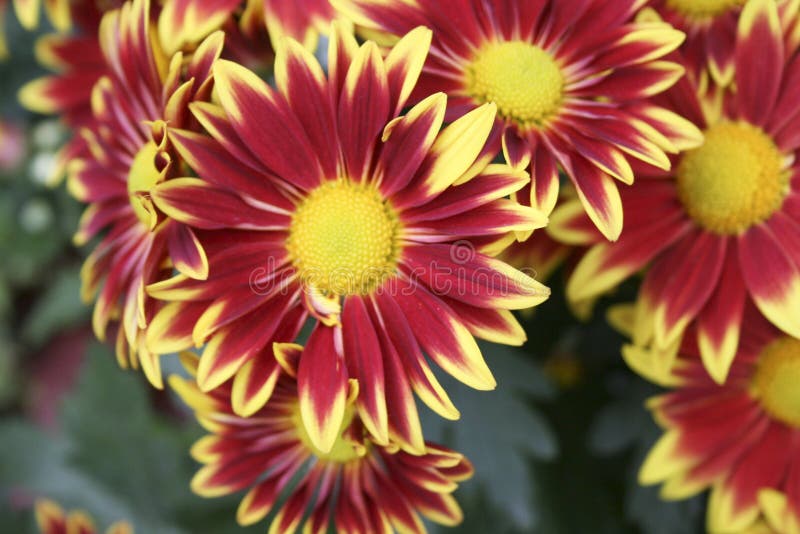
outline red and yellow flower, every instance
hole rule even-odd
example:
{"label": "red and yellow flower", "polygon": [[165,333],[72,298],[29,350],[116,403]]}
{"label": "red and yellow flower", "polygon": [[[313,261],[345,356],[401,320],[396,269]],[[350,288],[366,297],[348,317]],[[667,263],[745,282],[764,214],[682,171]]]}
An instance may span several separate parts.
{"label": "red and yellow flower", "polygon": [[[406,35],[383,60],[374,41],[358,46],[352,34],[337,29],[330,44],[328,78],[315,58],[297,42],[289,39],[278,51],[275,70],[277,89],[273,89],[246,68],[220,60],[214,70],[220,105],[192,104],[193,113],[209,132],[208,136],[176,129],[170,131],[171,140],[198,177],[165,181],[151,192],[157,206],[176,221],[222,234],[203,242],[209,257],[209,280],[195,281],[184,275],[149,287],[150,295],[173,302],[155,318],[148,335],[151,350],[167,352],[192,344],[206,344],[198,371],[199,386],[207,392],[235,375],[234,409],[243,416],[255,412],[266,401],[272,359],[257,356],[278,332],[295,332],[309,314],[316,324],[299,365],[300,408],[311,439],[322,451],[330,449],[343,422],[348,379],[357,379],[360,391],[356,404],[363,422],[378,443],[388,443],[390,418],[399,417],[418,428],[411,388],[438,413],[454,419],[459,415],[431,371],[424,353],[451,375],[478,389],[492,389],[496,384],[473,337],[521,345],[525,333],[508,310],[532,307],[547,298],[547,288],[491,256],[512,232],[543,226],[547,219],[533,208],[520,206],[506,197],[529,181],[526,173],[503,165],[487,165],[479,157],[494,122],[494,104],[483,105],[441,131],[446,105],[445,94],[432,95],[398,118],[423,66],[431,34],[421,27]],[[196,325],[187,320],[199,304],[205,308]],[[398,388],[396,401],[387,403],[390,388]],[[418,435],[412,444],[417,450],[423,445]]]}
{"label": "red and yellow flower", "polygon": [[[55,73],[29,82],[20,91],[20,100],[24,107],[38,113],[59,115],[74,132],[93,127],[91,96],[95,85],[102,77],[112,75],[98,37],[99,26],[104,13],[120,7],[124,0],[74,0],[69,4],[75,32],[69,35],[56,33],[42,37],[35,46],[38,63]],[[164,10],[158,2],[150,8],[150,18],[157,21],[160,54],[169,56],[180,49],[187,56],[193,53],[201,42],[213,32],[224,28],[225,34],[224,54],[237,60],[259,65],[274,58],[272,49],[267,40],[261,0],[249,0],[243,7],[241,1],[227,2],[211,2],[196,0],[166,2]],[[84,138],[78,134],[61,150],[50,181],[54,183],[62,178],[67,164],[70,160],[86,156],[88,150]]]}
{"label": "red and yellow flower", "polygon": [[[50,23],[60,32],[65,32],[70,29],[72,22],[72,15],[70,5],[70,0],[28,0],[13,0],[14,11],[21,25],[28,30],[35,30],[39,25],[43,4]],[[5,18],[8,7],[9,0],[0,0],[0,58],[5,58],[8,53],[5,31]]]}
{"label": "red and yellow flower", "polygon": [[[237,519],[242,526],[254,524],[276,511],[269,532],[287,534],[297,532],[326,533],[332,525],[337,533],[422,533],[426,531],[420,516],[441,524],[455,525],[461,522],[463,513],[452,495],[460,482],[472,476],[472,466],[462,454],[428,442],[423,453],[414,456],[392,445],[380,445],[369,439],[351,404],[347,407],[348,416],[336,433],[336,440],[329,452],[320,451],[309,437],[301,420],[296,378],[300,347],[286,346],[280,349],[282,366],[272,400],[251,417],[242,418],[230,409],[231,383],[226,383],[208,393],[201,392],[195,381],[172,376],[169,384],[195,411],[197,420],[211,433],[197,441],[190,452],[203,466],[192,481],[192,490],[204,497],[218,497],[249,489],[238,508]],[[193,355],[182,355],[182,360],[190,373],[197,373],[197,360]]]}
{"label": "red and yellow flower", "polygon": [[[96,528],[91,518],[83,511],[74,511],[66,513],[56,502],[44,499],[36,501],[35,510],[35,515],[40,534],[95,534],[99,532]],[[108,527],[105,534],[133,534],[133,528],[128,522],[120,521]]]}
{"label": "red and yellow flower", "polygon": [[[735,48],[738,20],[746,0],[651,0],[650,5],[665,21],[686,33],[687,38],[681,49],[688,68],[699,81],[710,74],[716,84],[726,86],[733,82],[736,64],[735,59]],[[797,44],[800,35],[793,33],[792,28],[796,23],[798,6],[794,2],[779,1],[780,18],[787,41],[787,47]],[[645,18],[651,15],[642,13]]]}
{"label": "red and yellow flower", "polygon": [[50,182],[55,183],[62,179],[69,161],[87,154],[88,149],[82,136],[78,132],[92,123],[91,95],[94,86],[99,79],[110,74],[110,69],[103,55],[97,35],[99,26],[104,12],[119,7],[123,1],[107,1],[102,8],[93,0],[80,0],[70,3],[70,17],[74,30],[73,34],[55,33],[41,37],[36,43],[35,52],[39,64],[56,73],[29,82],[20,90],[19,99],[22,105],[31,111],[43,114],[57,114],[73,132],[73,137],[58,154],[57,163],[50,177]]}
{"label": "red and yellow flower", "polygon": [[796,385],[800,382],[800,340],[786,335],[764,320],[754,307],[745,310],[747,325],[725,385],[717,384],[706,371],[694,336],[687,336],[680,349],[680,355],[670,373],[663,373],[653,366],[653,355],[635,346],[626,347],[626,358],[636,370],[644,372],[670,388],[668,392],[649,400],[648,406],[664,434],[651,450],[640,471],[640,481],[645,484],[663,483],[661,495],[668,499],[684,499],[711,488],[707,520],[709,532],[742,532],[757,526],[760,519],[771,527],[766,532],[793,534],[800,532],[800,394]]}
{"label": "red and yellow flower", "polygon": [[71,161],[69,167],[68,188],[75,197],[88,204],[74,241],[83,245],[100,233],[104,235],[85,263],[82,271],[83,297],[90,301],[97,295],[92,324],[97,336],[103,340],[110,322],[121,322],[117,335],[117,356],[122,366],[140,364],[154,386],[161,386],[159,357],[146,349],[143,330],[155,312],[156,304],[145,295],[144,287],[169,275],[173,268],[200,279],[208,275],[206,258],[193,231],[187,227],[165,218],[153,205],[148,191],[158,183],[169,178],[182,164],[172,152],[165,132],[167,123],[178,126],[192,124],[187,107],[189,101],[207,98],[212,90],[211,66],[222,49],[222,33],[208,37],[186,61],[179,52],[169,61],[154,39],[149,0],[135,0],[104,16],[100,29],[100,41],[110,74],[97,81],[92,97],[93,125],[80,131],[89,150],[85,156]]}
{"label": "red and yellow flower", "polygon": [[700,136],[694,127],[678,116],[646,100],[669,87],[684,73],[681,65],[662,59],[681,44],[685,35],[663,23],[642,23],[631,20],[645,1],[560,0],[556,1],[482,0],[385,2],[380,0],[336,0],[332,2],[361,27],[397,36],[420,24],[434,29],[433,46],[417,89],[420,97],[439,91],[447,92],[449,99],[448,119],[453,119],[490,101],[498,106],[498,114],[484,156],[490,160],[502,149],[507,162],[517,169],[531,168],[532,185],[518,194],[523,201],[549,214],[558,200],[559,168],[569,175],[590,218],[607,238],[615,241],[623,227],[623,213],[615,180],[630,184],[635,177],[630,161],[644,161],[666,170],[671,166],[666,154],[698,145]]}
{"label": "red and yellow flower", "polygon": [[688,76],[663,100],[706,132],[704,145],[677,158],[674,173],[652,172],[623,193],[623,205],[630,225],[616,244],[594,244],[576,268],[567,287],[568,297],[580,301],[600,294],[648,266],[638,298],[636,344],[652,343],[667,354],[664,362],[667,367],[686,325],[696,320],[698,341],[707,370],[719,383],[724,381],[737,349],[745,303],[750,298],[772,323],[790,335],[800,336],[800,245],[796,237],[800,228],[800,160],[800,105],[793,80],[800,76],[800,66],[794,49],[785,47],[778,7],[773,0],[751,0],[744,8],[738,24],[735,69],[736,93],[721,89],[699,90]]}
{"label": "red and yellow flower", "polygon": [[711,75],[716,83],[723,86],[728,85],[733,81],[735,65],[734,52],[738,19],[742,7],[747,0],[651,0],[650,4],[664,20],[686,33],[687,37],[681,50],[685,57],[687,65],[698,79],[707,72]]}
{"label": "red and yellow flower", "polygon": [[302,42],[310,51],[316,49],[320,33],[326,32],[336,15],[328,0],[298,0],[289,2],[281,0],[172,0],[165,3],[163,14],[160,18],[158,25],[159,38],[167,53],[190,49],[224,24],[226,20],[234,16],[239,19],[243,29],[253,23],[264,24],[274,47],[285,35]]}
{"label": "red and yellow flower", "polygon": [[[548,226],[540,231],[535,232],[528,240],[513,242],[498,256],[514,267],[528,273],[539,281],[546,282],[559,267],[563,267],[564,276],[567,277],[590,245],[605,241],[604,237],[585,213],[573,188],[568,185],[561,188],[559,202],[565,208],[556,210],[549,219]],[[593,297],[583,301],[569,300],[568,304],[576,317],[582,320],[590,319],[597,298]],[[551,229],[557,229],[555,233],[551,235]]]}

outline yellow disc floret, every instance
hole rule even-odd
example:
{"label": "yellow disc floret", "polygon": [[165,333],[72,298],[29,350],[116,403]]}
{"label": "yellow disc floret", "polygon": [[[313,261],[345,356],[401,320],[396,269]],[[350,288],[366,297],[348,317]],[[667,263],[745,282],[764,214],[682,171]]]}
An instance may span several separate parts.
{"label": "yellow disc floret", "polygon": [[358,184],[345,179],[338,179],[326,183],[313,190],[298,206],[292,219],[287,246],[291,258],[305,282],[327,293],[336,295],[367,294],[376,288],[396,270],[398,218],[392,209],[374,186]]}
{"label": "yellow disc floret", "polygon": [[558,111],[564,96],[565,80],[561,70],[551,55],[538,46],[523,41],[510,41],[490,45],[483,49],[476,57],[466,71],[466,91],[479,103],[492,102],[497,105],[499,115],[515,122],[522,128],[539,126]]}
{"label": "yellow disc floret", "polygon": [[753,395],[759,400],[764,410],[774,418],[793,427],[800,427],[800,369],[800,340],[786,336],[778,339],[766,346],[760,354],[752,384]]}
{"label": "yellow disc floret", "polygon": [[667,6],[689,18],[700,19],[714,17],[720,15],[733,8],[744,4],[746,0],[667,0]]}
{"label": "yellow disc floret", "polygon": [[677,180],[679,197],[690,217],[707,230],[724,235],[735,235],[767,219],[780,208],[789,190],[789,175],[785,168],[784,159],[773,141],[760,129],[748,123],[740,122],[722,122],[705,131],[705,141],[702,146],[686,153],[677,169]]}
{"label": "yellow disc floret", "polygon": [[130,201],[136,215],[145,225],[150,225],[152,213],[147,208],[140,197],[135,193],[146,192],[150,191],[162,177],[162,173],[156,168],[156,160],[159,150],[157,146],[151,141],[142,147],[137,154],[129,170],[127,185]]}

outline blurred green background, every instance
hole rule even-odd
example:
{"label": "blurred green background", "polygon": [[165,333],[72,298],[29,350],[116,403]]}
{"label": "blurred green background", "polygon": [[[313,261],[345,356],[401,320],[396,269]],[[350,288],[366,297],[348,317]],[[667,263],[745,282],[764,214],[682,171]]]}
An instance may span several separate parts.
{"label": "blurred green background", "polygon": [[[267,532],[267,521],[248,529],[238,528],[234,519],[239,497],[205,500],[190,494],[189,481],[196,468],[187,451],[201,430],[172,394],[150,390],[141,374],[118,370],[110,347],[94,342],[88,322],[89,310],[79,299],[79,268],[85,251],[73,249],[71,240],[81,209],[63,189],[44,186],[56,150],[67,134],[54,119],[24,113],[15,97],[21,84],[41,74],[31,54],[35,36],[25,33],[8,20],[12,59],[0,64],[0,262],[0,533],[35,533],[31,504],[37,496],[52,498],[65,506],[85,509],[104,525],[118,519],[130,519],[139,534],[186,534]],[[442,381],[464,416],[458,423],[447,422],[422,409],[427,438],[442,442],[470,456],[477,474],[457,492],[466,516],[463,526],[445,531],[461,533],[610,534],[683,534],[701,531],[703,503],[698,499],[682,503],[661,503],[654,488],[639,488],[635,479],[639,462],[659,433],[643,408],[644,399],[656,392],[624,367],[618,354],[622,339],[605,323],[604,310],[610,302],[602,302],[590,323],[578,323],[564,305],[561,272],[550,280],[554,297],[523,320],[530,338],[524,349],[484,346],[486,357],[499,382],[496,392],[477,393],[442,377]],[[612,301],[624,302],[633,292],[623,287]],[[176,370],[175,358],[168,358],[165,370]]]}

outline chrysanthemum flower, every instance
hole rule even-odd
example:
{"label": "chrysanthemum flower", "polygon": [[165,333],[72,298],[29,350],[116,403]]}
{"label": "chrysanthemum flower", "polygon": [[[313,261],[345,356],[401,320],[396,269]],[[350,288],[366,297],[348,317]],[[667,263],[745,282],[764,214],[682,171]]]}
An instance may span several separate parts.
{"label": "chrysanthemum flower", "polygon": [[699,78],[706,68],[715,82],[723,86],[732,83],[734,75],[734,47],[738,17],[746,0],[651,0],[650,4],[664,20],[686,33],[687,39],[681,49],[688,65]]}
{"label": "chrysanthemum flower", "polygon": [[22,26],[30,30],[36,29],[39,25],[43,7],[49,22],[57,31],[66,32],[71,28],[73,11],[70,5],[74,0],[12,0],[16,14]]}
{"label": "chrysanthemum flower", "polygon": [[[69,4],[75,32],[68,34],[52,34],[40,38],[36,45],[36,58],[41,65],[54,73],[29,82],[21,90],[19,95],[22,105],[33,112],[58,115],[74,133],[86,127],[93,128],[91,96],[96,82],[101,78],[112,74],[98,38],[98,30],[103,14],[121,6],[124,0],[74,0]],[[150,16],[158,20],[160,55],[170,56],[173,48],[182,50],[187,56],[194,52],[202,40],[215,30],[225,29],[224,55],[253,64],[262,64],[267,60],[272,61],[274,54],[267,40],[262,0],[249,0],[243,7],[241,1],[215,4],[201,0],[181,0],[167,3],[163,11],[159,4],[151,6]],[[86,156],[87,148],[83,137],[77,133],[59,153],[50,181],[55,183],[62,178],[68,162],[73,159]],[[183,16],[178,17],[174,11],[181,8]],[[202,17],[202,24],[196,19]]]}
{"label": "chrysanthemum flower", "polygon": [[[311,441],[301,420],[296,379],[299,347],[284,347],[281,358],[282,368],[271,402],[251,417],[244,418],[233,413],[230,407],[231,383],[226,383],[209,393],[202,393],[194,381],[174,376],[169,379],[172,387],[195,411],[197,419],[210,433],[192,447],[192,456],[204,465],[192,480],[192,489],[203,497],[218,497],[249,489],[238,509],[237,520],[242,526],[254,524],[275,511],[269,532],[287,534],[297,532],[326,533],[332,525],[337,533],[425,533],[420,515],[440,524],[453,525],[461,522],[463,513],[452,495],[460,482],[472,476],[472,466],[461,454],[428,442],[424,454],[412,455],[392,445],[384,446],[370,440],[351,405],[347,408],[348,416],[336,433],[336,441],[329,452],[320,451]],[[190,373],[196,372],[197,358],[185,354],[182,359]]]}
{"label": "chrysanthemum flower", "polygon": [[[656,421],[666,431],[649,454],[640,471],[640,481],[645,484],[663,483],[662,496],[668,499],[684,499],[710,488],[711,492],[707,517],[709,532],[741,532],[756,525],[760,517],[764,517],[774,533],[797,534],[800,530],[800,394],[796,385],[800,382],[800,340],[784,334],[765,321],[753,307],[745,311],[747,324],[727,380],[723,386],[714,382],[705,371],[694,336],[687,336],[681,347],[680,355],[671,373],[660,381],[672,389],[667,393],[651,399],[648,404]],[[646,352],[631,345],[627,358],[636,368],[648,367]]]}
{"label": "chrysanthemum flower", "polygon": [[[687,38],[681,49],[688,67],[698,79],[702,79],[708,73],[719,86],[726,86],[734,81],[735,63],[735,47],[738,19],[746,0],[651,0],[650,4],[665,21],[686,33]],[[794,3],[779,0],[780,18],[784,27],[784,33],[791,43],[800,39],[800,35],[792,35],[790,28],[796,19],[797,7]],[[647,14],[642,15],[647,18]]]}
{"label": "chrysanthemum flower", "polygon": [[501,254],[499,258],[516,268],[522,271],[535,274],[535,278],[541,281],[547,280],[556,269],[567,259],[571,251],[570,247],[554,240],[545,232],[538,232],[531,238],[522,242],[516,241],[511,243]]}
{"label": "chrysanthemum flower", "polygon": [[[74,511],[67,513],[57,504],[52,501],[43,499],[37,501],[35,507],[35,515],[40,534],[94,534],[98,532],[91,518],[84,511]],[[133,528],[128,522],[120,521],[108,527],[105,534],[133,534]]]}
{"label": "chrysanthemum flower", "polygon": [[668,95],[674,109],[705,130],[705,144],[679,157],[673,173],[644,178],[623,193],[623,203],[630,226],[615,245],[603,243],[593,246],[577,267],[567,288],[569,298],[583,299],[599,295],[649,264],[638,300],[637,344],[653,341],[658,349],[674,348],[689,321],[698,320],[698,341],[705,365],[713,377],[722,383],[736,351],[745,301],[750,297],[772,323],[790,335],[800,336],[800,260],[797,236],[800,228],[799,195],[800,105],[793,81],[800,75],[800,65],[793,50],[785,50],[778,7],[773,0],[752,0],[745,6],[739,22],[736,51],[736,92],[700,92],[687,77]]}
{"label": "chrysanthemum flower", "polygon": [[[52,184],[63,178],[68,162],[72,159],[85,155],[88,150],[82,136],[78,132],[81,128],[89,126],[92,121],[91,96],[93,88],[97,81],[111,72],[103,55],[97,35],[103,12],[93,0],[80,0],[71,4],[74,33],[69,34],[57,33],[44,36],[37,41],[35,51],[38,64],[56,73],[29,82],[20,90],[19,99],[22,105],[31,111],[43,114],[57,114],[73,132],[73,137],[58,154],[57,163],[49,179]],[[121,5],[123,1],[109,1],[106,9],[110,10]]]}
{"label": "chrysanthemum flower", "polygon": [[289,2],[281,0],[263,0],[264,16],[269,34],[273,44],[276,48],[284,36],[290,37],[300,42],[308,49],[312,51],[316,49],[320,33],[327,33],[330,27],[330,23],[336,18],[336,13],[329,0],[304,0]]}
{"label": "chrysanthemum flower", "polygon": [[685,35],[663,23],[636,23],[631,20],[645,0],[604,1],[598,0],[482,0],[385,2],[380,0],[336,0],[332,2],[361,27],[400,36],[418,24],[434,29],[433,46],[418,87],[419,97],[443,90],[449,97],[448,121],[488,102],[497,104],[498,114],[485,157],[490,159],[502,149],[507,162],[518,169],[531,168],[532,187],[518,194],[526,202],[549,214],[558,199],[559,167],[570,177],[591,219],[608,239],[616,240],[623,226],[623,215],[615,179],[630,185],[634,179],[631,158],[669,169],[667,153],[694,146],[700,141],[696,129],[678,116],[648,102],[646,98],[671,86],[683,74],[683,67],[661,58],[679,46]]}
{"label": "chrysanthemum flower", "polygon": [[[547,227],[535,233],[528,240],[512,242],[498,257],[512,266],[525,272],[540,281],[546,282],[559,267],[563,267],[565,276],[569,275],[589,246],[605,239],[583,210],[574,189],[568,185],[560,189],[559,203],[565,208],[556,210],[550,218]],[[594,297],[583,301],[567,300],[574,315],[582,320],[589,319],[598,298]],[[557,228],[559,239],[555,239],[550,232],[550,228]]]}
{"label": "chrysanthemum flower", "polygon": [[291,2],[282,0],[216,0],[212,1],[184,0],[172,0],[166,3],[158,24],[159,37],[167,53],[173,53],[195,45],[223,25],[226,20],[235,15],[244,23],[255,21],[265,24],[273,45],[277,44],[283,36],[289,36],[301,42],[310,50],[316,49],[320,32],[325,32],[334,18],[335,13],[328,0],[296,0]]}
{"label": "chrysanthemum flower", "polygon": [[169,63],[152,37],[153,27],[149,14],[149,0],[135,0],[104,16],[100,30],[103,54],[111,74],[98,82],[93,93],[93,126],[81,132],[90,150],[88,156],[70,162],[68,188],[76,198],[90,204],[83,216],[74,241],[82,245],[104,230],[104,236],[82,268],[83,295],[88,301],[98,294],[92,321],[96,335],[103,340],[110,321],[115,320],[121,323],[117,336],[117,354],[121,364],[137,366],[140,361],[149,379],[157,386],[161,385],[159,361],[145,346],[142,331],[155,311],[153,303],[145,296],[144,287],[168,275],[172,268],[199,278],[207,276],[207,261],[192,230],[167,219],[155,209],[148,193],[150,188],[169,177],[180,164],[172,155],[165,132],[166,124],[189,124],[187,102],[210,95],[212,84],[210,67],[222,49],[222,34],[211,35],[186,62],[179,53]]}
{"label": "chrysanthemum flower", "polygon": [[[428,50],[430,31],[419,27],[401,40],[384,61],[373,41],[359,47],[351,34],[337,30],[328,53],[330,73],[327,79],[316,59],[296,41],[287,40],[276,58],[276,91],[242,66],[220,60],[215,67],[216,90],[222,107],[196,104],[191,108],[211,137],[171,129],[172,142],[200,178],[174,179],[153,189],[155,204],[173,219],[203,229],[226,230],[208,246],[210,280],[199,283],[182,276],[148,288],[153,297],[176,301],[157,316],[147,336],[152,350],[174,350],[184,343],[206,344],[197,376],[202,390],[210,390],[237,374],[233,407],[245,416],[261,407],[273,363],[256,357],[274,334],[310,314],[317,321],[299,369],[300,408],[312,440],[322,451],[330,449],[343,422],[348,378],[359,380],[358,407],[361,419],[379,443],[388,442],[388,408],[405,418],[413,408],[412,387],[432,408],[450,419],[459,416],[430,370],[424,353],[455,378],[480,390],[496,386],[473,336],[511,344],[522,344],[524,332],[508,310],[536,306],[550,292],[534,280],[482,252],[515,231],[529,231],[546,223],[544,215],[505,198],[528,182],[527,173],[504,166],[476,162],[493,125],[495,105],[483,105],[441,131],[446,104],[445,94],[434,94],[397,118],[415,83]],[[208,307],[192,329],[185,319],[187,310],[199,302]],[[386,398],[393,387],[399,400],[388,405]]]}

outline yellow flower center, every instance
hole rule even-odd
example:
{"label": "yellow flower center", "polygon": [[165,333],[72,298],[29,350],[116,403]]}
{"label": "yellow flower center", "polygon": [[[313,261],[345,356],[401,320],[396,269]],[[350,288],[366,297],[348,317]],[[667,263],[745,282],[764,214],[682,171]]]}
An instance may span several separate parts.
{"label": "yellow flower center", "polygon": [[703,145],[686,153],[677,169],[678,194],[689,216],[701,226],[717,234],[735,235],[767,219],[781,206],[788,191],[789,174],[784,170],[784,160],[774,142],[759,128],[743,122],[722,122],[705,131],[705,141]]}
{"label": "yellow flower center", "polygon": [[365,450],[364,446],[353,442],[343,437],[342,434],[351,424],[355,414],[355,410],[351,407],[347,408],[339,435],[330,452],[324,453],[315,446],[308,435],[300,413],[299,405],[293,410],[292,421],[295,426],[298,437],[303,444],[307,447],[310,452],[320,460],[344,464],[356,459],[363,457]]}
{"label": "yellow flower center", "polygon": [[800,427],[800,360],[800,340],[787,336],[778,339],[766,346],[760,354],[755,375],[752,383],[754,396],[758,399],[766,412],[774,418],[793,427]]}
{"label": "yellow flower center", "polygon": [[151,216],[153,212],[149,211],[142,199],[134,193],[139,192],[147,192],[154,187],[161,177],[161,174],[156,167],[155,159],[158,153],[158,147],[151,141],[140,149],[136,156],[129,170],[127,185],[130,202],[136,215],[143,224],[149,226],[151,221]]}
{"label": "yellow flower center", "polygon": [[743,5],[746,0],[667,0],[667,6],[687,17],[697,19],[714,17],[724,13],[732,8]]}
{"label": "yellow flower center", "polygon": [[397,216],[375,187],[357,184],[345,179],[326,182],[314,190],[298,206],[293,216],[286,249],[305,282],[327,293],[336,295],[367,294],[374,290],[395,271],[398,247],[396,238],[399,224]]}
{"label": "yellow flower center", "polygon": [[466,71],[466,91],[479,103],[492,102],[497,105],[499,115],[515,122],[522,127],[531,127],[542,124],[557,112],[563,100],[565,81],[561,70],[551,55],[536,45],[519,41],[509,41],[490,45],[480,52]]}

